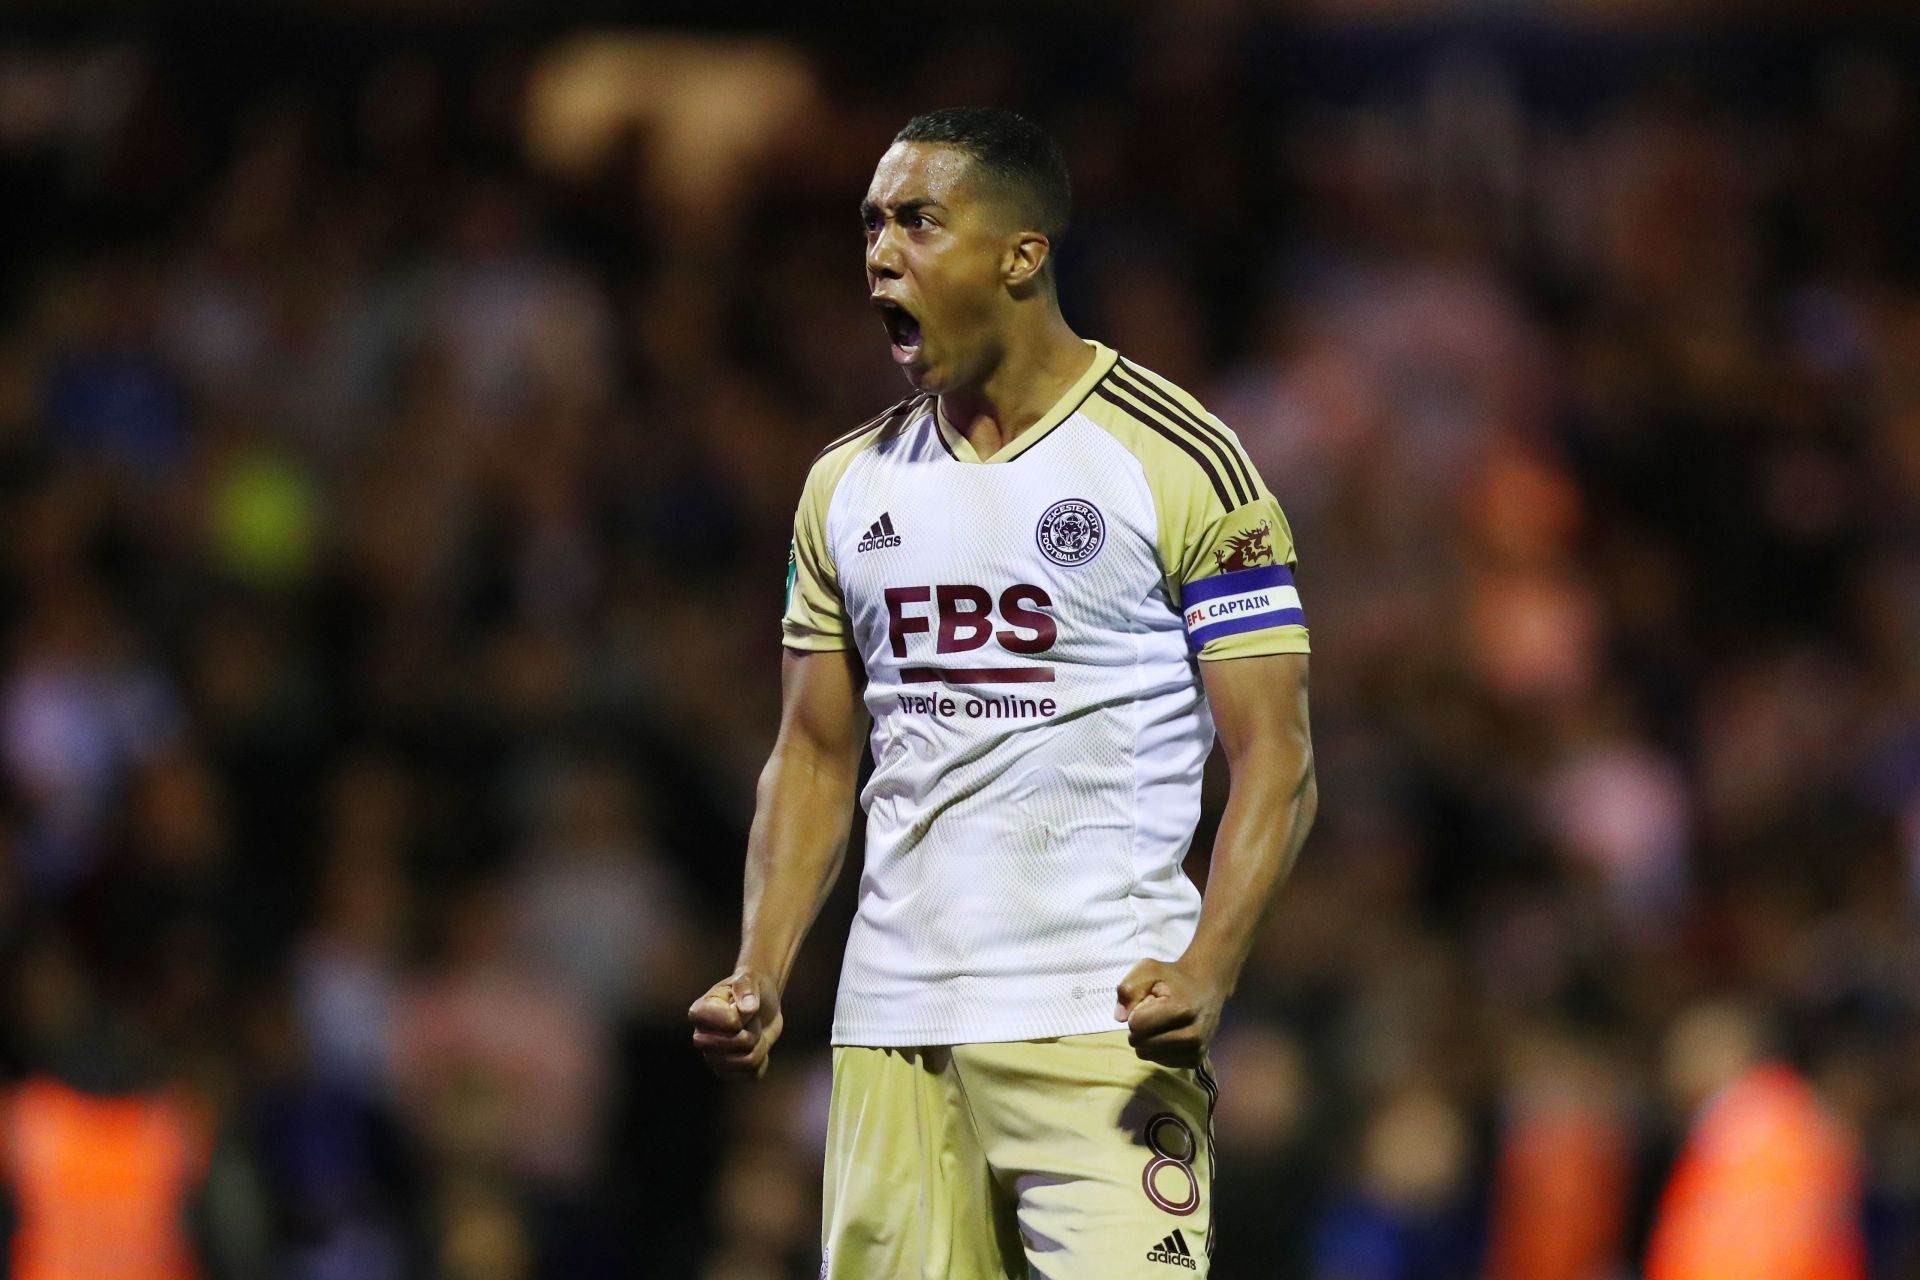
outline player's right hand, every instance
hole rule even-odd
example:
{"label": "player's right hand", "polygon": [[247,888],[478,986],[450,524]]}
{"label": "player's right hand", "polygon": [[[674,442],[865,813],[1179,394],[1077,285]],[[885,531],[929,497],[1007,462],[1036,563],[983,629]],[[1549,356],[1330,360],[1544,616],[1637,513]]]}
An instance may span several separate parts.
{"label": "player's right hand", "polygon": [[777,984],[744,966],[711,988],[690,1006],[688,1016],[693,1028],[693,1043],[717,1075],[759,1078],[767,1069],[769,1052],[784,1027]]}

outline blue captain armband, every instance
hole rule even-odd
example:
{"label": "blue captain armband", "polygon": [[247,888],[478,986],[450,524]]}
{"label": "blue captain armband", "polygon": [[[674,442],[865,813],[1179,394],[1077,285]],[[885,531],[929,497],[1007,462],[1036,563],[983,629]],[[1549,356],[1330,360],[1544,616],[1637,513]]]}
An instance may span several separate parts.
{"label": "blue captain armband", "polygon": [[1183,593],[1183,616],[1191,650],[1197,653],[1211,640],[1240,633],[1306,623],[1290,565],[1268,565],[1220,574],[1187,584]]}

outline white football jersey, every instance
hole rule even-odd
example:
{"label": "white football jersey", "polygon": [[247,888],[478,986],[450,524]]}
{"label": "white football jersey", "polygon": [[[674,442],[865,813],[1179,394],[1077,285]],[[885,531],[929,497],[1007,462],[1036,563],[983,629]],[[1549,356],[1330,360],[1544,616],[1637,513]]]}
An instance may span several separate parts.
{"label": "white football jersey", "polygon": [[1114,986],[1140,958],[1177,959],[1192,939],[1201,897],[1181,868],[1199,815],[1202,770],[1214,737],[1197,661],[1308,650],[1287,521],[1231,433],[1180,388],[1092,343],[1089,372],[1040,421],[983,464],[927,397],[913,398],[831,445],[812,467],[797,515],[782,638],[794,650],[857,649],[864,665],[874,770],[860,798],[869,818],[858,908],[844,960],[832,1038],[838,1045],[913,1046],[1041,1038],[1113,1029]]}

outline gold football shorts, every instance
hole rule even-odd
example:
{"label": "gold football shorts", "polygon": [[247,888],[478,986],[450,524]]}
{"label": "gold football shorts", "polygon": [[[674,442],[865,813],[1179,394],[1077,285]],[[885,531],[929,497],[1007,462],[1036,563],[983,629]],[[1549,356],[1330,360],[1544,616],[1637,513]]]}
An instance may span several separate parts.
{"label": "gold football shorts", "polygon": [[1216,1089],[1209,1071],[1163,1067],[1137,1058],[1123,1030],[1044,1040],[911,1049],[835,1046],[823,1213],[823,1280],[1165,1280],[1208,1274],[1213,1166],[1211,1119]]}

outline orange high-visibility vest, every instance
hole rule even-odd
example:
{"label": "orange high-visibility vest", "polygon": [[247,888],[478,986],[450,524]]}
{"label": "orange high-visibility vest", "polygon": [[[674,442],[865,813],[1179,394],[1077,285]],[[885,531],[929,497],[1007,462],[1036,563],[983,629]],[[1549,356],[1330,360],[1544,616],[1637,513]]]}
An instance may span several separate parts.
{"label": "orange high-visibility vest", "polygon": [[1529,1107],[1514,1118],[1503,1138],[1498,1164],[1487,1274],[1490,1280],[1592,1280],[1618,1272],[1629,1193],[1628,1141],[1619,1123],[1602,1110],[1574,1103]]}
{"label": "orange high-visibility vest", "polygon": [[1865,1280],[1857,1167],[1850,1142],[1804,1082],[1784,1067],[1761,1067],[1736,1080],[1711,1102],[1695,1125],[1664,1194],[1649,1251],[1645,1280]]}
{"label": "orange high-visibility vest", "polygon": [[0,1161],[15,1202],[18,1224],[10,1257],[14,1280],[197,1280],[198,1272],[184,1222],[189,1201],[204,1174],[209,1145],[204,1127],[185,1104],[165,1093],[118,1096],[91,1096],[50,1078],[35,1078],[21,1085],[6,1103]]}

